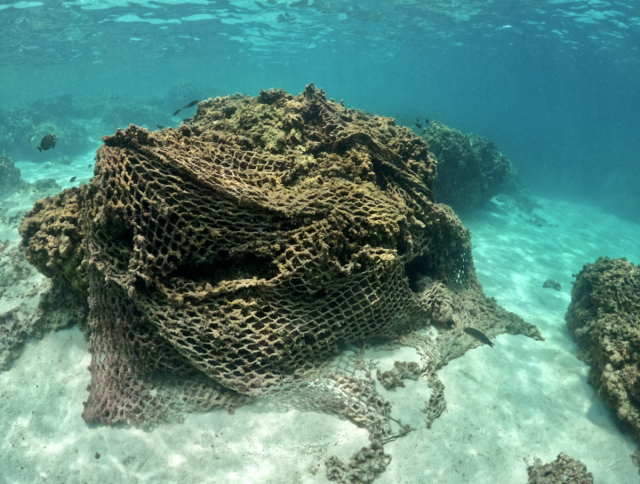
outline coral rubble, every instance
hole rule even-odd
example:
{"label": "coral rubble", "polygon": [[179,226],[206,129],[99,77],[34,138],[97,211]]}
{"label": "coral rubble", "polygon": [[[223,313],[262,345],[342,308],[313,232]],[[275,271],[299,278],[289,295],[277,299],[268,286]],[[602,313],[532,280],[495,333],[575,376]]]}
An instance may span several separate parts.
{"label": "coral rubble", "polygon": [[565,317],[567,324],[580,348],[578,357],[590,365],[589,381],[598,391],[598,395],[606,401],[616,412],[619,418],[630,425],[636,435],[640,435],[640,268],[623,259],[600,258],[594,263],[585,265],[583,269],[577,276],[572,292],[572,300]]}
{"label": "coral rubble", "polygon": [[15,166],[11,157],[3,153],[0,157],[0,198],[10,194],[24,183],[21,179],[20,170]]}
{"label": "coral rubble", "polygon": [[51,281],[41,276],[35,268],[26,261],[24,252],[18,248],[17,244],[6,241],[0,247],[0,305],[3,309],[0,313],[0,372],[9,369],[11,363],[19,354],[23,344],[30,337],[40,338],[45,332],[70,326],[76,323],[82,323],[74,312],[83,304],[82,296],[72,290],[62,276],[56,275]]}
{"label": "coral rubble", "polygon": [[404,387],[404,384],[402,380],[406,379],[417,380],[422,373],[420,366],[414,362],[407,362],[395,361],[392,370],[385,372],[377,370],[376,375],[378,380],[385,389],[389,390],[398,387]]}
{"label": "coral rubble", "polygon": [[[379,417],[367,418],[372,408],[386,419],[389,404],[376,395],[373,382],[346,376],[308,379],[308,375],[337,353],[345,343],[392,339],[434,321],[444,334],[436,362],[428,363],[430,373],[476,344],[460,336],[463,327],[474,321],[491,336],[506,331],[541,339],[538,330],[485,297],[475,275],[469,234],[449,207],[434,202],[435,162],[424,141],[389,118],[367,115],[327,100],[324,92],[311,85],[295,97],[281,90],[262,91],[258,97],[237,95],[200,101],[196,115],[176,128],[153,132],[134,126],[103,138],[104,144],[98,151],[94,180],[80,188],[37,203],[20,228],[27,257],[45,274],[59,274],[90,296],[89,324],[92,380],[83,416],[87,422],[142,422],[165,417],[172,411],[235,405],[266,392],[306,389],[315,395],[306,402],[344,415],[368,427]],[[360,405],[330,398],[331,389],[360,398]]]}
{"label": "coral rubble", "polygon": [[560,453],[555,461],[543,465],[541,460],[536,458],[532,466],[528,466],[528,473],[529,477],[528,484],[594,484],[593,475],[589,472],[584,464],[562,453]]}
{"label": "coral rubble", "polygon": [[543,284],[543,288],[548,288],[553,289],[557,291],[561,291],[561,284],[558,282],[554,280],[550,279],[546,279],[544,283]]}
{"label": "coral rubble", "polygon": [[328,479],[343,484],[363,484],[373,482],[377,474],[382,473],[391,461],[391,455],[385,454],[382,444],[378,441],[374,440],[370,446],[363,448],[354,455],[349,461],[345,463],[335,456],[330,457],[326,463],[327,470],[326,474]]}

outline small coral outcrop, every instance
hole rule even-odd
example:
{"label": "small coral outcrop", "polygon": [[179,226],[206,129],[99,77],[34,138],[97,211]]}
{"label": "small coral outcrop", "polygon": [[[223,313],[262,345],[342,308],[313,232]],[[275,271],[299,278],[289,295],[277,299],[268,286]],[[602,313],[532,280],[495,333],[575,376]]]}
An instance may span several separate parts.
{"label": "small coral outcrop", "polygon": [[561,284],[558,282],[552,279],[546,279],[543,284],[543,288],[546,288],[553,289],[557,291],[561,291]]}
{"label": "small coral outcrop", "polygon": [[500,194],[507,194],[515,200],[516,204],[526,210],[531,202],[515,175],[515,170],[506,156],[499,151],[496,143],[476,135],[466,135],[437,121],[430,124],[428,128],[424,129],[421,136],[428,143],[430,152],[434,155],[438,163],[437,168],[438,174],[435,189],[438,202],[447,204],[457,211],[467,211],[478,207],[487,202],[493,197]]}
{"label": "small coral outcrop", "polygon": [[83,325],[82,318],[78,317],[77,311],[86,305],[86,298],[70,288],[68,282],[58,274],[50,280],[42,276],[35,267],[27,262],[24,252],[16,244],[6,241],[0,244],[0,371],[8,370],[13,360],[17,358],[25,341],[33,337],[39,338],[48,331],[70,326],[76,323]]}
{"label": "small coral outcrop", "polygon": [[590,365],[589,381],[598,391],[598,395],[606,401],[616,412],[619,418],[630,425],[636,435],[640,437],[640,268],[624,259],[599,258],[594,264],[586,264],[583,269],[577,276],[572,292],[572,301],[565,317],[567,324],[580,348],[578,357]]}
{"label": "small coral outcrop", "polygon": [[587,471],[587,467],[580,462],[562,453],[560,453],[555,461],[543,465],[541,460],[536,458],[532,466],[528,466],[528,473],[529,477],[528,484],[594,484],[593,474]]}
{"label": "small coral outcrop", "polygon": [[0,198],[10,194],[25,183],[21,180],[21,174],[19,169],[15,166],[13,161],[9,155],[3,154],[0,157]]}
{"label": "small coral outcrop", "polygon": [[46,276],[52,278],[56,275],[60,275],[66,279],[74,289],[86,297],[88,287],[86,279],[81,270],[81,266],[84,259],[84,252],[81,244],[85,236],[80,225],[80,210],[78,204],[78,195],[85,188],[71,188],[63,191],[55,196],[37,201],[31,211],[26,214],[19,228],[27,260]]}

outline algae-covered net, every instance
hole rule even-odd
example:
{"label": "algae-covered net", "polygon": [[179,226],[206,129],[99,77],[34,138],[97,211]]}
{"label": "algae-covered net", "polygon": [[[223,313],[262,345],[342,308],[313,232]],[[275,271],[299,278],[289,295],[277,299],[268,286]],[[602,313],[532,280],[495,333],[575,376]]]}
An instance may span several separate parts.
{"label": "algae-covered net", "polygon": [[88,297],[92,381],[83,416],[87,422],[142,422],[165,417],[173,412],[237,405],[256,395],[285,393],[303,406],[341,414],[372,430],[389,416],[389,404],[377,394],[370,372],[346,372],[327,365],[346,345],[394,339],[434,322],[444,331],[439,341],[413,336],[404,338],[424,356],[420,371],[431,378],[437,368],[476,343],[460,331],[470,323],[492,335],[505,331],[539,337],[537,329],[507,312],[483,294],[474,272],[469,234],[448,206],[436,204],[433,189],[437,166],[424,141],[389,118],[370,115],[327,100],[323,92],[311,84],[297,97],[280,90],[262,91],[258,97],[237,95],[201,101],[196,115],[177,128],[151,132],[134,126],[105,137],[97,155],[94,179],[83,187],[37,203],[20,229],[28,259],[44,272],[61,273]]}

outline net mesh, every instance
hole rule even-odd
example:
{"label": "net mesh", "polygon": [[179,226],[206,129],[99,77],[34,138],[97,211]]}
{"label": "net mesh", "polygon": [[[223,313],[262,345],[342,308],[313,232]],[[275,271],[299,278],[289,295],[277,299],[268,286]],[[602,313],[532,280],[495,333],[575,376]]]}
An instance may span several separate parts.
{"label": "net mesh", "polygon": [[[52,240],[50,227],[39,230],[38,221],[51,219],[51,211],[76,210],[73,227],[82,240],[74,273],[64,264],[53,265],[83,279],[74,283],[88,292],[92,379],[83,417],[88,422],[147,422],[198,409],[239,405],[260,394],[285,399],[291,404],[341,415],[370,430],[373,447],[353,462],[378,462],[366,472],[389,461],[381,448],[386,441],[409,430],[400,424],[391,429],[390,404],[376,392],[373,369],[361,358],[348,358],[345,365],[335,365],[334,357],[353,342],[362,347],[386,340],[415,347],[422,358],[420,365],[398,364],[398,379],[426,377],[434,391],[427,417],[428,425],[444,410],[444,388],[435,373],[443,364],[479,343],[461,331],[470,324],[492,336],[505,331],[541,338],[537,330],[485,297],[475,275],[469,234],[449,207],[435,203],[433,190],[437,167],[424,141],[392,119],[369,115],[328,100],[323,92],[310,85],[297,97],[280,90],[263,91],[257,98],[238,95],[201,101],[196,115],[178,127],[151,133],[133,125],[106,138],[97,153],[94,180],[56,203],[37,203],[25,221],[24,244],[28,258],[44,267],[58,256],[45,245]],[[422,336],[414,331],[432,322],[440,329],[438,339]]]}

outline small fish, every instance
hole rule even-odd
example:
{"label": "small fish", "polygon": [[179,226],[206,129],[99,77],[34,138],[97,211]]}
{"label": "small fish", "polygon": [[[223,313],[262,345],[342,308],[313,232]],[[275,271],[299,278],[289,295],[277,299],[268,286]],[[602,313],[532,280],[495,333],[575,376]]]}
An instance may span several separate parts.
{"label": "small fish", "polygon": [[156,125],[158,129],[162,130],[162,129],[166,128],[164,126],[160,125]]}
{"label": "small fish", "polygon": [[199,103],[199,100],[195,100],[193,101],[192,101],[188,104],[184,105],[183,108],[184,109],[191,107]]}
{"label": "small fish", "polygon": [[88,167],[90,168],[94,166],[95,165],[89,164]]}
{"label": "small fish", "polygon": [[42,150],[46,150],[54,148],[57,142],[58,138],[55,134],[46,134],[42,139],[40,145],[37,149],[38,149],[40,153]]}
{"label": "small fish", "polygon": [[429,124],[430,122],[430,120],[429,119],[425,119],[424,122],[424,124]]}
{"label": "small fish", "polygon": [[294,21],[295,19],[295,15],[287,13],[283,13],[278,15],[277,20],[278,23],[290,23]]}
{"label": "small fish", "polygon": [[483,343],[493,347],[494,345],[485,334],[475,328],[467,327],[468,328],[464,328],[464,332],[470,335]]}
{"label": "small fish", "polygon": [[422,129],[422,125],[418,122],[415,122],[415,124],[418,129]]}
{"label": "small fish", "polygon": [[76,310],[76,316],[81,319],[84,319],[87,315],[87,309],[86,307],[82,307]]}
{"label": "small fish", "polygon": [[175,116],[182,110],[180,109],[176,110],[173,114],[173,116]]}
{"label": "small fish", "polygon": [[74,176],[68,181],[72,183],[76,180],[76,178],[78,177]]}

